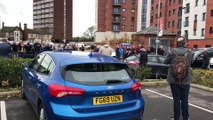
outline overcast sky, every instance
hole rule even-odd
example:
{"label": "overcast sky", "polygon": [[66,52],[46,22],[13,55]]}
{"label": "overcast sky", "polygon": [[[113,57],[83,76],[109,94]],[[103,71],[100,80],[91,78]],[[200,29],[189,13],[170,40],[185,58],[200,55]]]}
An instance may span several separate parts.
{"label": "overcast sky", "polygon": [[[5,26],[18,26],[20,21],[22,24],[22,28],[23,26],[23,24],[26,23],[28,24],[28,28],[33,28],[33,0],[0,0],[0,27],[2,27],[2,22],[6,23],[5,24]],[[95,0],[73,0],[73,36],[80,36],[84,33],[83,32],[87,30],[87,28],[95,25]]]}

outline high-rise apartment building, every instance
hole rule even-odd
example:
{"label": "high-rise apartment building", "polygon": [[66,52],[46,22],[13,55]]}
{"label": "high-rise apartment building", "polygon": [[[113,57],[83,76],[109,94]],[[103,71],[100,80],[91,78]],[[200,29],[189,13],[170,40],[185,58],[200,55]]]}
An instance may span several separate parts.
{"label": "high-rise apartment building", "polygon": [[53,33],[53,39],[58,40],[64,40],[64,39],[68,40],[72,40],[72,21],[73,15],[72,11],[73,11],[72,7],[73,5],[73,1],[71,0],[33,0],[33,26],[36,30],[36,28],[41,28],[48,29],[48,30],[52,35]]}
{"label": "high-rise apartment building", "polygon": [[[213,22],[212,24],[213,16],[213,1],[211,0],[151,0],[151,1],[150,24],[153,25],[158,26],[158,22],[159,20],[163,21],[164,29],[165,29],[174,33],[178,36],[182,35],[186,37],[186,41],[189,43],[190,47],[208,47],[213,46]],[[160,6],[160,10],[158,10],[158,6]],[[159,13],[159,18],[158,16]]]}
{"label": "high-rise apartment building", "polygon": [[95,41],[99,42],[105,40],[117,39],[122,38],[125,36],[131,38],[131,35],[141,29],[141,25],[139,24],[139,20],[141,23],[141,17],[137,17],[140,15],[141,15],[141,6],[143,5],[138,5],[139,1],[142,1],[140,0],[96,0],[96,28]]}
{"label": "high-rise apartment building", "polygon": [[[177,34],[177,35],[181,35],[181,28],[182,18],[181,20],[182,12],[182,0],[151,0],[151,7],[150,20],[150,24],[153,25],[158,26],[158,23],[160,19],[162,24],[163,24],[163,28],[167,30]],[[158,8],[159,6],[160,8],[160,9]]]}

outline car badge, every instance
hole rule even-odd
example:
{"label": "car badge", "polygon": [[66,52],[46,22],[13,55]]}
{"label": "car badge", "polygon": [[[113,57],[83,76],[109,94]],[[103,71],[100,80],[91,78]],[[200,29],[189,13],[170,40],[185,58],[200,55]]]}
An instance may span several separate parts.
{"label": "car badge", "polygon": [[114,86],[107,86],[107,89],[114,89]]}

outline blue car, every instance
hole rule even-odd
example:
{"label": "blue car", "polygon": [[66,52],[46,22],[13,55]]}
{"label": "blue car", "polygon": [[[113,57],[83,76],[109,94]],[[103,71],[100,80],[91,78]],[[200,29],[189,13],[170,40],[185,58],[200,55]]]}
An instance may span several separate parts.
{"label": "blue car", "polygon": [[36,56],[32,62],[24,64],[21,76],[22,80],[22,87],[21,91],[22,97],[27,99],[38,117],[38,120],[142,120],[144,109],[144,100],[141,94],[141,84],[134,79],[131,69],[127,65],[112,57],[97,53],[81,52],[76,51],[70,52],[60,52],[50,51],[48,52],[44,52]]}

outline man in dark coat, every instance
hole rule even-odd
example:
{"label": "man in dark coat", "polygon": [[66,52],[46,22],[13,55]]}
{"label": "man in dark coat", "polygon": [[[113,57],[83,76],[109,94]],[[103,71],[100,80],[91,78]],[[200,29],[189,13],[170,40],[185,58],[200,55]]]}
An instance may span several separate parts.
{"label": "man in dark coat", "polygon": [[[190,66],[193,59],[193,53],[189,51],[189,49],[184,47],[185,45],[185,38],[181,36],[182,37],[177,38],[177,47],[175,48],[171,48],[171,50],[169,51],[167,56],[165,60],[165,63],[170,65],[168,72],[167,81],[169,83],[171,90],[173,98],[173,108],[174,116],[169,118],[171,119],[169,120],[179,120],[180,118],[181,112],[182,110],[182,116],[183,120],[187,120],[189,119],[188,102],[188,98],[190,86],[191,81],[192,77],[192,70],[191,66]],[[178,55],[185,55],[188,51],[187,60],[189,64],[187,69],[185,70],[187,71],[185,75],[181,81],[181,84],[177,82],[176,77],[174,74],[173,69],[173,65],[175,56]],[[171,51],[175,51],[175,53],[173,52]]]}
{"label": "man in dark coat", "polygon": [[0,44],[0,57],[9,58],[11,58],[12,52],[12,48],[10,44],[6,42],[8,41],[7,40],[3,40],[3,43]]}

